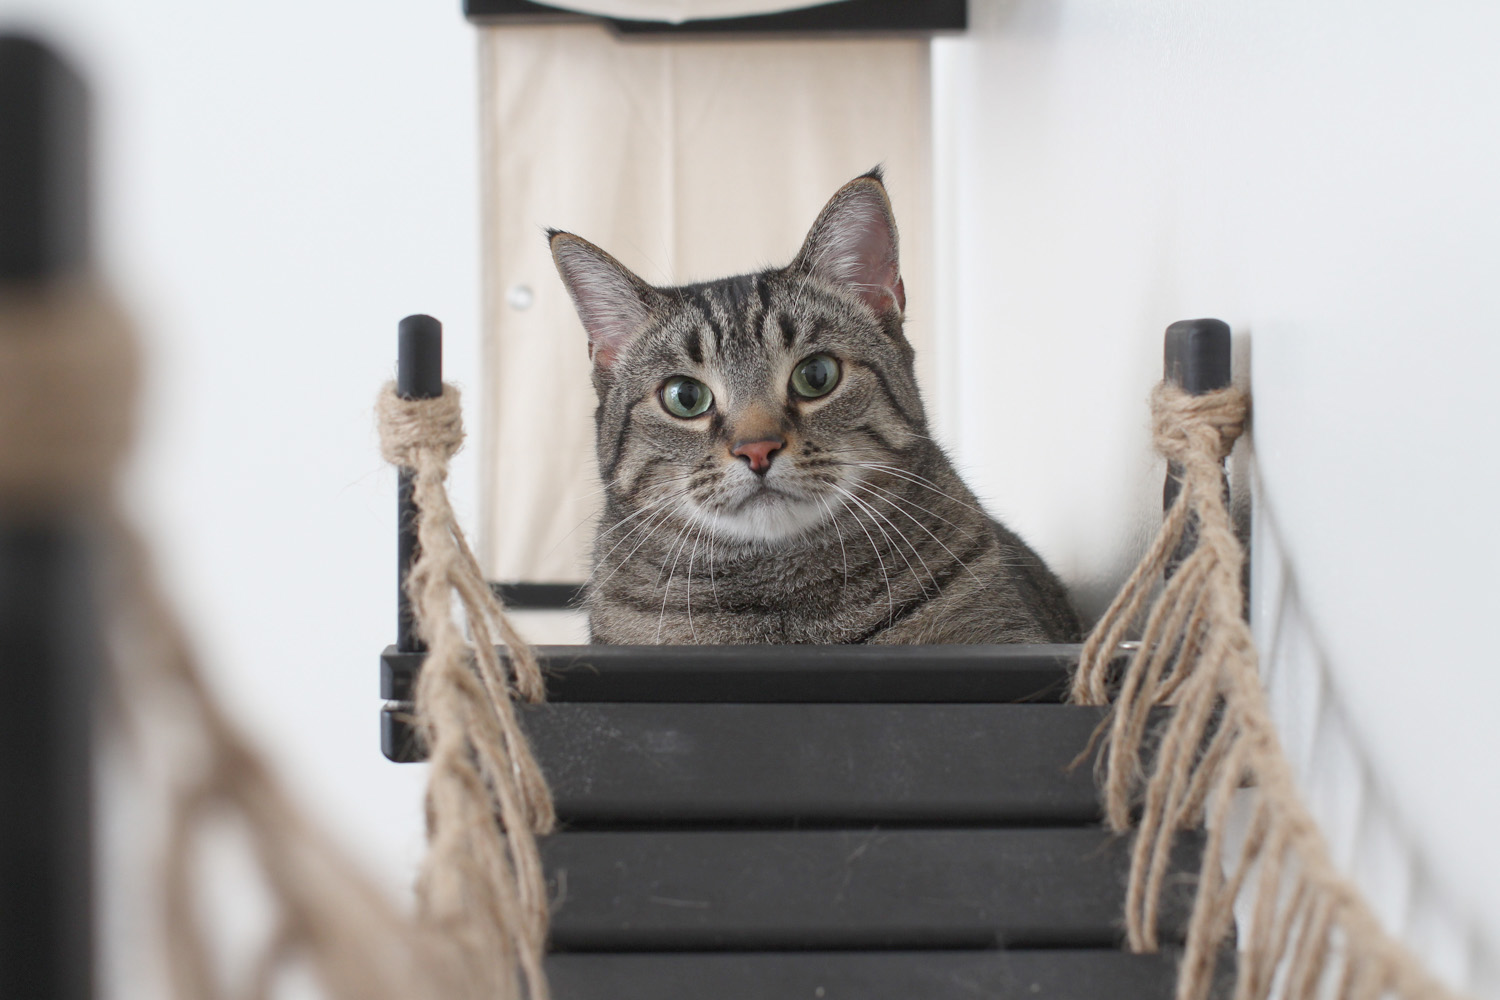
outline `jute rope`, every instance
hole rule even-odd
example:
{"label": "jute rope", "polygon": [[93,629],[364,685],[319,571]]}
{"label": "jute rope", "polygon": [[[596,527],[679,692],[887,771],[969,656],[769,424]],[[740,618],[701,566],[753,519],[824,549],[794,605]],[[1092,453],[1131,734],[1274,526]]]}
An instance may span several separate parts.
{"label": "jute rope", "polygon": [[[112,635],[114,693],[126,720],[147,718],[176,734],[162,886],[163,936],[172,991],[183,1000],[271,997],[281,970],[292,961],[311,969],[326,996],[343,1000],[545,1000],[540,961],[547,911],[533,834],[552,824],[550,801],[515,721],[508,682],[494,653],[495,636],[509,645],[520,693],[536,698],[542,690],[536,665],[484,588],[442,490],[448,459],[461,441],[455,394],[433,408],[441,433],[419,414],[387,434],[387,452],[417,470],[423,553],[413,583],[420,626],[433,649],[418,692],[418,718],[433,759],[427,816],[432,846],[419,883],[419,914],[408,917],[308,819],[210,692],[180,624],[164,599],[144,545],[115,509],[114,485],[133,427],[137,365],[135,341],[119,310],[91,281],[81,280],[22,288],[0,286],[0,510],[7,516],[63,510],[98,529],[107,631]],[[242,984],[231,983],[198,910],[204,887],[196,861],[197,844],[226,820],[243,830],[275,911],[275,930]],[[450,592],[458,592],[473,638],[466,637],[448,608]]]}
{"label": "jute rope", "polygon": [[[417,888],[427,919],[457,935],[469,935],[478,954],[515,955],[524,973],[530,998],[545,1000],[548,994],[542,967],[548,917],[546,886],[534,835],[550,832],[555,820],[549,791],[514,714],[511,683],[496,654],[497,639],[507,646],[516,692],[531,702],[544,698],[544,683],[532,651],[515,632],[492,593],[456,521],[444,487],[450,460],[463,441],[459,391],[449,384],[435,400],[404,400],[389,382],[378,397],[377,410],[384,457],[394,465],[412,470],[420,553],[406,581],[418,629],[430,648],[416,690],[416,714],[431,766],[427,800],[429,850]],[[457,594],[470,630],[467,636],[455,620],[450,605]]]}
{"label": "jute rope", "polygon": [[52,510],[56,503],[97,505],[106,497],[132,435],[138,367],[135,344],[112,303],[91,283],[76,278],[43,286],[0,283],[0,501],[11,512],[19,508]]}
{"label": "jute rope", "polygon": [[[1152,546],[1087,639],[1072,690],[1074,702],[1100,705],[1114,702],[1102,733],[1100,764],[1107,821],[1117,832],[1136,826],[1125,912],[1129,946],[1136,951],[1157,950],[1160,901],[1176,833],[1207,825],[1208,833],[1177,986],[1177,1000],[1201,1000],[1208,995],[1220,946],[1232,929],[1235,900],[1246,887],[1254,888],[1254,905],[1242,933],[1234,1000],[1264,1000],[1278,982],[1287,1000],[1370,1000],[1387,995],[1408,1000],[1456,1000],[1456,995],[1430,975],[1414,955],[1387,933],[1354,885],[1334,866],[1326,843],[1301,797],[1268,710],[1257,666],[1257,653],[1242,613],[1243,551],[1234,533],[1222,486],[1222,463],[1244,428],[1248,398],[1236,388],[1194,397],[1165,382],[1152,395],[1156,448],[1180,468],[1182,489]],[[1139,648],[1120,677],[1111,675],[1115,650],[1144,614]],[[1196,524],[1197,543],[1153,602],[1158,581],[1191,524]],[[1236,799],[1248,801],[1243,847],[1233,853],[1225,841]],[[1173,708],[1159,731],[1151,731],[1150,711],[1162,705]]]}

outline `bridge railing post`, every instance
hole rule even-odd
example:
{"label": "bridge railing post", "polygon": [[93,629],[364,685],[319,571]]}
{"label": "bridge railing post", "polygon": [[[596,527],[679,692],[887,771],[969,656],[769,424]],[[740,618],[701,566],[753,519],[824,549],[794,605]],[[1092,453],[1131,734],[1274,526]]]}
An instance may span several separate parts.
{"label": "bridge railing post", "polygon": [[[0,997],[89,1000],[94,994],[93,729],[96,690],[104,655],[96,596],[96,526],[86,512],[58,503],[38,504],[0,485],[0,679],[9,707],[0,730]],[[29,297],[57,281],[85,274],[89,266],[88,95],[83,79],[44,43],[27,36],[0,33],[0,309],[12,296]],[[3,428],[0,433],[26,435],[26,429]]]}
{"label": "bridge railing post", "polygon": [[[1164,378],[1191,394],[1200,395],[1228,387],[1231,383],[1231,328],[1221,320],[1206,318],[1179,321],[1172,324],[1166,330],[1164,341]],[[1197,538],[1196,523],[1189,525],[1180,544],[1166,568],[1165,575],[1170,578],[1179,564],[1195,547]],[[1170,509],[1179,494],[1181,469],[1170,463],[1163,490],[1163,510]]]}

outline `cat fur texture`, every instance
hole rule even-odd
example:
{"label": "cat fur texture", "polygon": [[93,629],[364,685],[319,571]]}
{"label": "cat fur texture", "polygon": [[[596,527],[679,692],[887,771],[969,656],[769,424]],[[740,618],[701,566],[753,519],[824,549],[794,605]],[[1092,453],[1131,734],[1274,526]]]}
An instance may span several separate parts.
{"label": "cat fur texture", "polygon": [[987,515],[931,436],[914,375],[912,349],[903,333],[904,287],[900,276],[896,224],[879,170],[844,185],[822,210],[793,263],[783,268],[679,287],[652,287],[597,247],[567,232],[549,232],[552,255],[589,337],[597,396],[597,458],[605,490],[586,601],[594,643],[964,643],[1073,641],[1080,623],[1058,578],[1018,536]]}

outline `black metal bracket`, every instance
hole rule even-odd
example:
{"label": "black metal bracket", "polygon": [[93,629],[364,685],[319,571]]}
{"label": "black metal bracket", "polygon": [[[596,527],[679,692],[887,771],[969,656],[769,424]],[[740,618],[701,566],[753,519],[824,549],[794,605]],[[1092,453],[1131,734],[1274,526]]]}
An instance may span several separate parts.
{"label": "black metal bracket", "polygon": [[515,610],[565,610],[581,608],[584,588],[582,584],[561,583],[497,582],[491,584],[492,591],[507,608]]}
{"label": "black metal bracket", "polygon": [[471,22],[482,24],[600,22],[621,36],[646,36],[777,34],[867,34],[961,32],[968,27],[968,0],[845,0],[789,11],[753,16],[688,21],[680,24],[599,17],[527,0],[464,0],[464,13]]}

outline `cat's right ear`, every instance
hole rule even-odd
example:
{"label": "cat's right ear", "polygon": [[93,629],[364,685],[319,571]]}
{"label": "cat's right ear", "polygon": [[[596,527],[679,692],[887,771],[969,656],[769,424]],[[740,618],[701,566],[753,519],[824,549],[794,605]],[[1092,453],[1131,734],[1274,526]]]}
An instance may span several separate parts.
{"label": "cat's right ear", "polygon": [[548,236],[553,259],[588,335],[590,357],[597,367],[608,368],[633,336],[646,325],[660,296],[658,292],[603,250],[570,233],[549,229]]}

